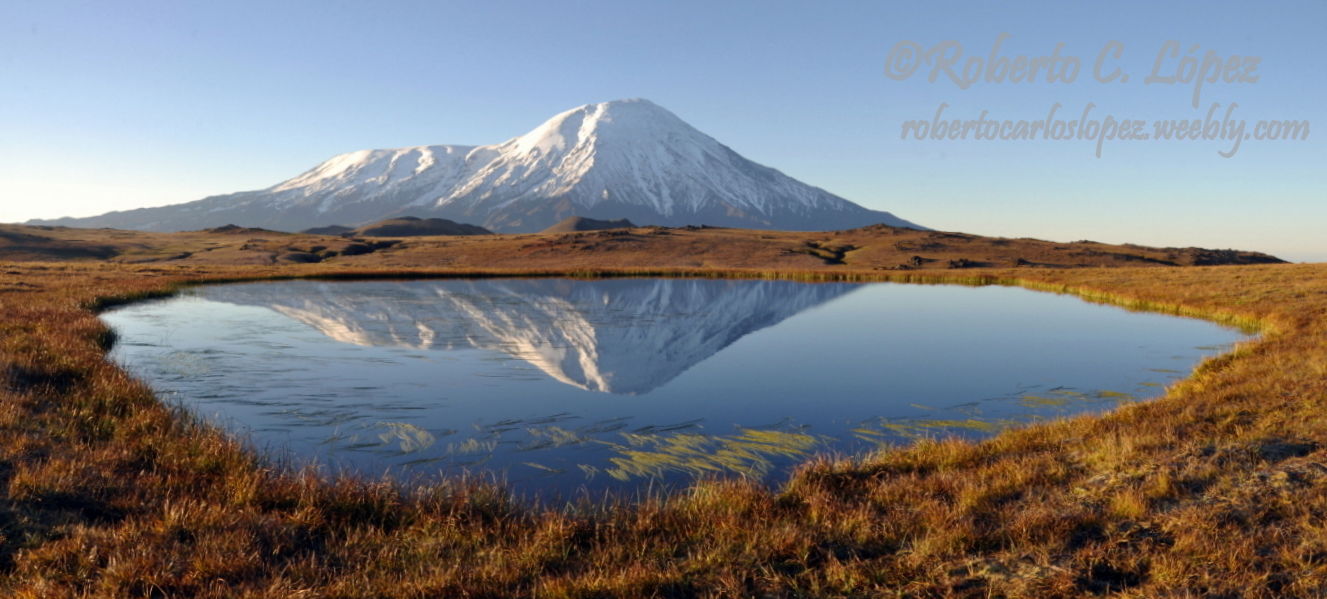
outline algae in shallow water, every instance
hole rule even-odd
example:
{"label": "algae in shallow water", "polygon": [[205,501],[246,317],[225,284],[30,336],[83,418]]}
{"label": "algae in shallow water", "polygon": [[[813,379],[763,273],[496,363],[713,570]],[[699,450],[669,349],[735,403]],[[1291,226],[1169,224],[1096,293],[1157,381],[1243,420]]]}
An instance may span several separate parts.
{"label": "algae in shallow water", "polygon": [[606,469],[606,473],[619,480],[628,480],[634,477],[658,477],[671,472],[679,472],[697,475],[730,473],[756,477],[764,476],[773,466],[772,458],[795,458],[807,455],[826,438],[805,433],[775,430],[741,429],[738,435],[723,436],[692,433],[657,434],[621,433],[627,445],[611,444],[612,449],[620,455],[609,459],[613,467]]}

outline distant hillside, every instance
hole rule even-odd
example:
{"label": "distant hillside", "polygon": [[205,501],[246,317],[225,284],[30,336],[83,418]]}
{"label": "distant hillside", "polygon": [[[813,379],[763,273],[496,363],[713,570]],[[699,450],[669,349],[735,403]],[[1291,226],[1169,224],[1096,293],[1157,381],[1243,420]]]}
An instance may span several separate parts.
{"label": "distant hillside", "polygon": [[353,230],[355,235],[373,237],[401,237],[447,235],[491,235],[492,232],[482,227],[461,223],[446,219],[434,218],[423,219],[415,217],[400,217],[382,221]]}
{"label": "distant hillside", "polygon": [[232,224],[228,224],[222,226],[210,228],[198,231],[204,233],[234,235],[253,235],[258,234],[281,235],[286,235],[289,233],[254,227],[243,227]]}
{"label": "distant hillside", "polygon": [[11,261],[57,261],[87,259],[109,259],[115,257],[120,252],[113,244],[90,242],[78,239],[61,239],[39,234],[41,229],[31,227],[5,226],[0,228],[0,260]]}
{"label": "distant hillside", "polygon": [[562,233],[623,228],[632,228],[636,226],[629,219],[607,220],[600,220],[577,216],[572,216],[542,231],[542,233]]}
{"label": "distant hillside", "polygon": [[325,235],[335,236],[353,232],[355,228],[339,225],[330,225],[326,226],[315,227],[301,231],[302,234]]}
{"label": "distant hillside", "polygon": [[[587,269],[732,268],[798,271],[1080,268],[1141,266],[1167,268],[1191,266],[1273,264],[1284,262],[1265,253],[1229,249],[1161,248],[1087,241],[1057,242],[1023,238],[1013,239],[882,226],[820,232],[798,232],[702,227],[643,227],[547,234],[500,235],[441,233],[458,229],[418,219],[403,219],[358,230],[352,235],[291,234],[235,227],[177,233],[0,225],[0,261],[61,261],[76,260],[183,265],[254,265],[329,261],[350,266],[396,267],[437,266],[465,269]],[[369,238],[369,230],[383,237],[412,237],[408,241]],[[480,228],[450,223],[470,232]],[[447,238],[415,235],[454,235]]]}

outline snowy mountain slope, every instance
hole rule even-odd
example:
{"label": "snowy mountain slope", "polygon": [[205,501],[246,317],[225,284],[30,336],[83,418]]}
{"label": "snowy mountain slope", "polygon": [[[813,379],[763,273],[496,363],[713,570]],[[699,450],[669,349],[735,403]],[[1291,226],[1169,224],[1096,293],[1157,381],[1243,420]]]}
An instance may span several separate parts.
{"label": "snowy mountain slope", "polygon": [[555,279],[500,279],[415,282],[405,286],[393,283],[331,283],[311,282],[203,287],[196,292],[205,299],[241,305],[266,307],[309,325],[335,340],[360,345],[449,349],[472,348],[500,352],[528,362],[556,380],[586,390],[624,394],[645,393],[664,384],[748,334],[776,324],[800,312],[858,289],[858,284],[808,284],[785,281],[751,281],[676,279],[609,279],[590,282]]}
{"label": "snowy mountain slope", "polygon": [[215,196],[187,204],[106,214],[98,217],[32,223],[165,230],[200,229],[229,223],[291,231],[329,224],[357,225],[400,215],[448,218],[502,232],[534,232],[571,216],[607,219],[627,218],[638,224],[678,225],[695,224],[800,230],[837,229],[880,223],[917,227],[886,212],[872,211],[747,159],[648,100],[636,99],[586,105],[558,114],[530,132],[500,144],[485,146],[432,146],[353,152],[336,156],[294,178],[262,190]]}

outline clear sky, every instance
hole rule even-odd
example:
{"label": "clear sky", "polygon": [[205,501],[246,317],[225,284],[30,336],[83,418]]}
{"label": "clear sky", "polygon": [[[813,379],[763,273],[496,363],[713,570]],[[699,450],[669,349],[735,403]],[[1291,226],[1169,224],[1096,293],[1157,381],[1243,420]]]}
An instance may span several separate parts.
{"label": "clear sky", "polygon": [[[349,150],[431,144],[488,144],[523,133],[556,113],[582,104],[629,97],[648,97],[747,157],[857,202],[931,227],[993,235],[1257,249],[1295,260],[1327,260],[1327,2],[830,2],[714,1],[458,2],[6,2],[0,11],[0,223],[61,216],[88,216],[112,210],[185,202],[213,194],[266,187]],[[1091,140],[902,140],[903,121],[931,119],[942,102],[949,118],[1042,121],[1057,102],[1059,120],[1077,120],[1090,101],[1090,119],[1142,119],[1148,134],[1159,119],[1204,119],[1214,103],[1218,122],[1232,102],[1248,133],[1262,120],[1309,121],[1308,140],[1244,140],[1233,157],[1221,157],[1232,141],[1104,141],[1100,158]],[[1073,82],[977,81],[962,89],[943,74],[928,82],[934,60],[903,80],[885,76],[895,46],[909,40],[924,51],[950,39],[962,46],[955,73],[970,56],[986,61],[1001,33],[1009,34],[996,57],[1019,57],[1078,56],[1081,71]],[[1234,56],[1233,82],[1204,83],[1195,109],[1193,83],[1144,83],[1168,39],[1180,42],[1176,57],[1164,57],[1160,75],[1174,75],[1183,58],[1213,51],[1224,69]],[[1129,81],[1098,82],[1093,74],[1097,56],[1114,39],[1123,49],[1103,64],[1103,75],[1119,67]]]}

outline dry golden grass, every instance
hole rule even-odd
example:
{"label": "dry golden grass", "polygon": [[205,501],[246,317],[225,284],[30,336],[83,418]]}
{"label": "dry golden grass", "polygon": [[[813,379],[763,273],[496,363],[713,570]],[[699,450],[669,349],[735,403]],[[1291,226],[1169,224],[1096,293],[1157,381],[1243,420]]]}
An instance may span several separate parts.
{"label": "dry golden grass", "polygon": [[0,260],[98,260],[166,266],[259,265],[317,261],[327,265],[382,268],[401,267],[594,269],[598,268],[720,268],[818,270],[941,270],[988,267],[1053,268],[1057,267],[1203,265],[1280,262],[1273,257],[1253,252],[1113,245],[1086,241],[1060,243],[1030,239],[1010,239],[876,226],[835,232],[799,232],[714,228],[641,228],[569,233],[352,239],[235,228],[220,232],[159,233],[0,225]]}
{"label": "dry golden grass", "polygon": [[227,437],[172,410],[103,357],[112,337],[94,315],[106,305],[169,292],[181,283],[300,276],[444,276],[558,273],[546,262],[530,259],[522,269],[438,267],[450,246],[440,244],[407,264],[408,251],[375,253],[383,262],[337,260],[311,265],[110,264],[98,262],[0,263],[0,595],[16,597],[793,597],[967,596],[1072,597],[1096,594],[1135,597],[1321,597],[1327,590],[1327,264],[1214,267],[882,271],[821,261],[799,270],[777,260],[758,268],[694,266],[663,255],[649,267],[604,258],[573,264],[581,274],[648,274],[1015,284],[1125,305],[1264,327],[1262,340],[1207,362],[1162,398],[1099,417],[1085,417],[1014,430],[978,444],[943,439],[852,460],[820,460],[805,466],[780,490],[733,482],[702,483],[676,496],[564,509],[533,509],[514,503],[499,488],[463,481],[416,489],[361,479],[330,481],[276,469]]}

